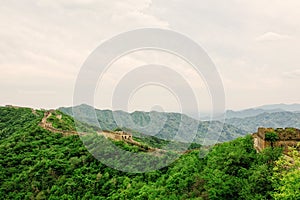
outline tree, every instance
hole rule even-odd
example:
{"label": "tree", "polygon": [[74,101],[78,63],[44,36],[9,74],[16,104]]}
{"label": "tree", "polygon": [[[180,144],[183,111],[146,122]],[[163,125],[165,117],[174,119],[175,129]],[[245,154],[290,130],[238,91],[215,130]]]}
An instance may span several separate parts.
{"label": "tree", "polygon": [[[300,199],[300,190],[299,192],[300,184],[300,155],[299,151],[295,148],[289,148],[289,152],[287,156],[286,155],[281,157],[277,162],[276,160],[276,165],[274,168],[275,173],[274,174],[272,178],[273,178],[273,184],[275,188],[275,192],[272,195],[274,199],[286,200],[291,199]],[[300,147],[300,143],[299,142],[298,147]]]}
{"label": "tree", "polygon": [[121,131],[123,130],[119,127],[118,126],[115,130],[114,128],[114,131]]}
{"label": "tree", "polygon": [[274,146],[274,142],[276,142],[279,138],[278,134],[275,132],[267,132],[265,135],[265,140],[269,142],[270,142],[272,149]]}

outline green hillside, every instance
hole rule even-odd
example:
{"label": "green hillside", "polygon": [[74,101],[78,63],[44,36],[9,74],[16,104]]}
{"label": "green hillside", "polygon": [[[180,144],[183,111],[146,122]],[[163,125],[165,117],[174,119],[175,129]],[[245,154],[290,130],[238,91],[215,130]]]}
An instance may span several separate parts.
{"label": "green hillside", "polygon": [[[280,157],[281,153],[281,149],[267,149],[259,155],[253,148],[253,142],[250,136],[236,139],[230,142],[226,142],[212,147],[207,156],[202,159],[202,148],[189,151],[184,154],[172,164],[159,170],[137,174],[121,172],[104,165],[93,157],[86,149],[77,135],[64,135],[46,130],[39,125],[44,116],[45,111],[35,111],[24,108],[12,108],[0,107],[0,134],[1,138],[0,151],[0,199],[270,199],[280,197],[280,199],[288,199],[293,196],[295,182],[291,185],[285,184],[282,174],[298,173],[294,171],[284,171],[284,157]],[[60,122],[62,126],[70,127],[72,119],[62,115]],[[135,147],[122,142],[118,144],[129,151],[135,151]],[[153,137],[148,140],[149,144],[155,143]],[[276,162],[279,157],[281,162]]]}
{"label": "green hillside", "polygon": [[[212,144],[219,142],[229,141],[247,134],[245,131],[232,125],[226,124],[216,121],[198,121],[181,113],[166,113],[153,111],[151,112],[146,112],[138,111],[131,113],[121,111],[99,110],[84,104],[76,107],[60,108],[59,110],[73,117],[73,111],[74,111],[78,120],[91,124],[100,125],[101,129],[108,130],[113,130],[119,127],[125,127],[147,135],[153,135],[162,139],[172,140],[176,136],[176,141],[191,141],[191,136],[194,142],[202,144],[205,139],[205,144]],[[92,117],[95,115],[98,116],[96,120]],[[193,134],[194,130],[197,133]],[[209,132],[209,135],[205,134]]]}

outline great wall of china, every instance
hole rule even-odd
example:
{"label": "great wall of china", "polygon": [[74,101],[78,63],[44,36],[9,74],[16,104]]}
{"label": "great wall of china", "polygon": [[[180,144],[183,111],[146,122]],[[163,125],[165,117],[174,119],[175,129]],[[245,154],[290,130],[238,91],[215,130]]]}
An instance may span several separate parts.
{"label": "great wall of china", "polygon": [[297,145],[300,141],[300,130],[295,128],[284,128],[286,129],[280,128],[275,129],[273,128],[258,128],[258,129],[257,133],[252,134],[254,141],[254,148],[259,152],[266,148],[271,146],[271,142],[266,139],[266,134],[269,133],[274,133],[278,136],[278,140],[274,141],[273,147],[282,147],[286,152],[288,149],[288,147],[296,147]]}
{"label": "great wall of china", "polygon": [[[273,128],[258,128],[257,133],[252,134],[254,144],[254,148],[259,152],[266,148],[271,146],[271,142],[266,140],[266,134],[271,132],[277,134],[279,139],[273,143],[274,147],[282,147],[286,152],[288,149],[288,147],[296,147],[300,140],[300,130],[295,128],[284,128],[286,129],[280,128],[275,129]],[[138,142],[133,139],[132,134],[121,131],[100,131],[96,133],[98,134],[115,141],[122,141],[141,147],[143,146]],[[66,136],[71,135],[79,135],[81,136],[89,133],[83,132],[61,130],[54,128],[51,122],[46,121],[56,110],[45,111],[44,116],[39,125],[45,129],[55,133],[60,133]],[[163,151],[163,150],[150,147],[146,150],[151,152],[155,151]],[[62,117],[60,114],[56,116],[60,121]]]}
{"label": "great wall of china", "polygon": [[[44,116],[39,124],[39,126],[40,126],[45,129],[55,133],[60,133],[66,136],[71,135],[83,135],[86,133],[78,133],[77,131],[63,130],[58,129],[54,127],[53,127],[52,123],[47,121],[48,118],[53,114],[54,110],[49,110],[51,111],[46,111],[44,114]],[[56,116],[60,121],[61,119],[62,115],[58,115]]]}
{"label": "great wall of china", "polygon": [[[252,134],[253,139],[254,147],[259,153],[264,149],[271,146],[271,142],[266,139],[266,134],[271,132],[276,134],[278,136],[278,140],[274,141],[273,144],[274,147],[282,147],[286,153],[288,151],[288,147],[297,147],[297,144],[300,143],[300,130],[295,128],[276,128],[278,129],[270,128],[266,128],[260,127],[257,132]],[[55,128],[51,122],[48,122],[49,117],[51,117],[55,112],[55,110],[51,110],[47,111],[44,110],[44,115],[39,125],[40,126],[45,129],[55,133],[59,133],[65,136],[76,135],[82,136],[90,133],[84,132],[80,132],[73,130],[63,130]],[[124,131],[98,131],[97,134],[116,141],[122,141],[144,148],[141,144],[133,139],[132,134],[128,133]],[[148,147],[147,151],[151,152],[158,151],[162,152],[164,150]],[[6,107],[16,108],[24,108],[18,106],[6,105]],[[33,114],[37,115],[36,110],[31,108]],[[60,120],[62,120],[62,115],[55,115]]]}
{"label": "great wall of china", "polygon": [[[68,130],[62,130],[55,128],[51,122],[48,122],[49,117],[51,117],[55,111],[55,110],[44,111],[44,115],[39,125],[40,126],[45,129],[55,133],[59,133],[65,136],[76,135],[77,135],[81,136],[89,134],[86,132],[80,132]],[[117,141],[123,141],[137,146],[141,148],[144,148],[142,144],[134,140],[131,134],[124,131],[114,131],[116,132],[110,131],[100,131],[96,133],[112,140]],[[159,151],[160,152],[165,152],[165,151],[160,149],[148,147],[146,150],[149,152]],[[56,115],[56,117],[60,120],[62,119],[62,115]]]}

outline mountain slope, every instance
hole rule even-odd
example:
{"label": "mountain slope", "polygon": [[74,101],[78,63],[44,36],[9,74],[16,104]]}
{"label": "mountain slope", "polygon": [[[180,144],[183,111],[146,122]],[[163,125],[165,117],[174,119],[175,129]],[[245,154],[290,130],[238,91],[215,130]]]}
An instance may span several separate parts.
{"label": "mountain slope", "polygon": [[299,112],[300,110],[300,104],[272,104],[270,105],[265,105],[257,107],[257,109],[269,110],[280,109],[286,111],[295,112]]}
{"label": "mountain slope", "polygon": [[271,127],[276,128],[291,127],[300,128],[300,113],[288,112],[278,112],[276,113],[264,113],[253,117],[241,118],[243,119],[239,118],[226,119],[226,123],[231,124],[237,127],[239,127],[251,133],[252,131],[252,133],[256,131],[258,127]]}
{"label": "mountain slope", "polygon": [[[276,149],[268,149],[258,154],[253,147],[253,141],[251,135],[213,146],[205,158],[198,156],[203,154],[203,149],[191,150],[183,154],[174,162],[158,170],[144,173],[127,173],[110,168],[97,160],[87,150],[77,135],[57,133],[44,128],[39,124],[47,115],[48,111],[25,108],[6,108],[0,107],[0,199],[7,199],[112,199],[206,199],[222,199],[271,199],[272,192],[276,190],[280,196],[280,189],[273,187],[279,184],[271,184],[281,180],[276,176],[272,176],[275,162],[282,153]],[[57,111],[50,111],[55,114],[45,120],[51,122],[55,130],[63,130],[68,131],[73,130],[72,118]],[[135,148],[124,143],[115,144],[127,150],[123,153],[136,152]],[[145,167],[151,167],[153,162],[147,157],[140,163]],[[100,148],[110,155],[109,160],[115,153],[106,148]],[[91,135],[90,145],[95,145],[94,134]],[[161,159],[166,160],[161,156],[156,156],[155,160]],[[127,168],[126,164],[121,168]],[[155,142],[151,139],[150,143]]]}
{"label": "mountain slope", "polygon": [[[243,136],[247,132],[232,125],[224,124],[223,129],[220,136],[219,130],[222,128],[222,123],[217,121],[198,121],[183,114],[177,113],[165,113],[153,111],[151,112],[144,112],[138,111],[131,113],[127,113],[122,111],[100,110],[95,109],[87,105],[81,105],[76,107],[60,108],[59,110],[72,116],[74,111],[78,120],[91,124],[97,125],[99,123],[102,130],[113,130],[119,127],[124,127],[143,133],[143,134],[155,136],[162,139],[182,141],[193,141],[196,143],[200,143],[211,144],[217,142],[229,141],[235,138]],[[97,115],[97,122],[92,116]]]}
{"label": "mountain slope", "polygon": [[226,119],[235,118],[243,118],[256,116],[260,114],[267,113],[283,112],[285,111],[281,109],[269,109],[271,110],[257,109],[251,108],[249,109],[242,110],[240,111],[236,111],[230,110],[226,111]]}
{"label": "mountain slope", "polygon": [[[215,119],[220,119],[224,118],[228,119],[235,118],[241,118],[252,117],[265,113],[285,112],[287,111],[290,112],[294,112],[299,113],[300,111],[300,104],[271,104],[269,105],[265,105],[257,107],[244,109],[240,110],[226,110],[225,114],[219,114],[221,115]],[[205,114],[203,113],[199,119],[204,120],[209,120],[210,118],[209,114]],[[195,116],[196,120],[197,119],[199,118],[199,113],[191,113],[191,116]]]}

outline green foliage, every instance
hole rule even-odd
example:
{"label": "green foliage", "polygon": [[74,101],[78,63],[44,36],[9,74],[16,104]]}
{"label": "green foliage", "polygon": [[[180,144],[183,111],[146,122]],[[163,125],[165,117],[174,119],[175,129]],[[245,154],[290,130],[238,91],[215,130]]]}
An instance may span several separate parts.
{"label": "green foliage", "polygon": [[[74,119],[71,117],[67,115],[66,115],[60,111],[56,110],[57,111],[52,112],[50,117],[46,120],[49,122],[51,122],[53,127],[60,130],[72,131],[76,131]],[[58,117],[60,116],[61,118]]]}
{"label": "green foliage", "polygon": [[201,144],[195,143],[191,143],[188,149],[188,150],[195,149],[199,149],[203,146]]}
{"label": "green foliage", "polygon": [[[182,199],[192,198],[197,196],[197,189],[194,185],[198,182],[197,178],[201,170],[202,161],[198,159],[198,155],[197,151],[185,155],[171,166],[164,168],[160,170],[143,174],[133,174],[121,172],[107,167],[94,158],[85,148],[78,136],[70,136],[64,137],[60,134],[56,134],[48,131],[38,126],[43,116],[43,112],[38,112],[38,115],[34,115],[30,109],[15,109],[1,108],[0,111],[2,127],[5,127],[5,138],[1,139],[0,150],[0,199]],[[129,151],[137,151],[136,147],[122,142],[116,143]],[[166,187],[166,182],[170,185]]]}
{"label": "green foliage", "polygon": [[169,150],[180,151],[185,151],[186,149],[190,150],[194,149],[198,149],[202,146],[201,145],[197,143],[193,143],[189,144],[181,142],[175,141],[171,141],[163,139],[162,139],[152,136],[145,135],[140,133],[136,131],[131,130],[126,128],[123,129],[133,134],[134,136],[134,140],[140,142],[143,146]]}
{"label": "green foliage", "polygon": [[[281,154],[281,149],[269,148],[258,154],[253,148],[253,142],[251,136],[236,139],[232,141],[216,145],[210,149],[208,155],[202,159],[198,156],[205,151],[197,144],[192,144],[190,148],[195,149],[184,154],[172,164],[159,170],[140,174],[134,174],[117,171],[104,165],[93,157],[91,153],[87,151],[78,136],[64,136],[50,132],[38,126],[44,113],[38,110],[35,114],[29,109],[0,108],[0,127],[1,132],[0,155],[0,198],[5,199],[252,199],[297,199],[298,194],[296,190],[299,186],[298,161],[290,165],[282,158],[277,161]],[[159,162],[164,160],[163,155],[152,160],[145,152],[147,146],[156,148],[166,146],[185,145],[160,139],[152,137],[138,137],[142,146],[136,146],[122,141],[113,143],[125,150],[124,153],[136,152],[145,153],[145,163],[151,165],[154,161]],[[85,144],[91,147],[97,143],[103,141],[103,137],[96,134],[87,135]],[[71,129],[72,118],[68,119],[62,115],[62,120],[51,119],[56,123]],[[110,149],[103,148],[102,152],[109,157],[114,156]],[[95,127],[89,126],[90,131],[97,131]],[[145,116],[143,123],[147,120]]]}
{"label": "green foliage", "polygon": [[276,166],[274,167],[273,184],[275,188],[275,192],[272,195],[274,199],[287,200],[295,200],[300,199],[300,189],[299,191],[300,185],[300,155],[299,151],[295,148],[290,148],[287,156],[283,156],[277,161],[276,162]]}
{"label": "green foliage", "polygon": [[15,133],[27,128],[33,120],[39,120],[43,117],[43,113],[39,111],[34,114],[31,109],[27,108],[16,108],[0,107],[0,139],[2,140],[10,136]]}
{"label": "green foliage", "polygon": [[[203,172],[203,177],[206,183],[204,187],[207,191],[210,199],[270,199],[270,191],[273,190],[270,178],[273,172],[272,167],[273,163],[269,161],[278,158],[281,154],[274,153],[269,154],[269,151],[262,152],[261,154],[257,154],[253,148],[253,144],[251,136],[237,139],[233,141],[217,145],[207,156],[207,164]],[[273,149],[271,149],[272,153]]]}
{"label": "green foliage", "polygon": [[270,142],[271,143],[271,147],[273,147],[275,141],[276,142],[279,138],[279,137],[277,133],[275,132],[267,132],[265,135],[265,140]]}
{"label": "green foliage", "polygon": [[296,132],[295,128],[289,128],[291,127],[287,128],[286,129],[287,133],[293,134],[297,133]]}
{"label": "green foliage", "polygon": [[148,149],[144,148],[143,148],[139,146],[133,145],[129,143],[127,143],[123,141],[117,141],[113,143],[115,144],[115,145],[126,151],[133,152],[138,152],[145,151]]}
{"label": "green foliage", "polygon": [[278,134],[275,132],[267,132],[265,135],[265,139],[268,141],[273,142],[277,141],[279,138]]}
{"label": "green foliage", "polygon": [[113,131],[121,131],[123,130],[119,127],[118,127]]}

